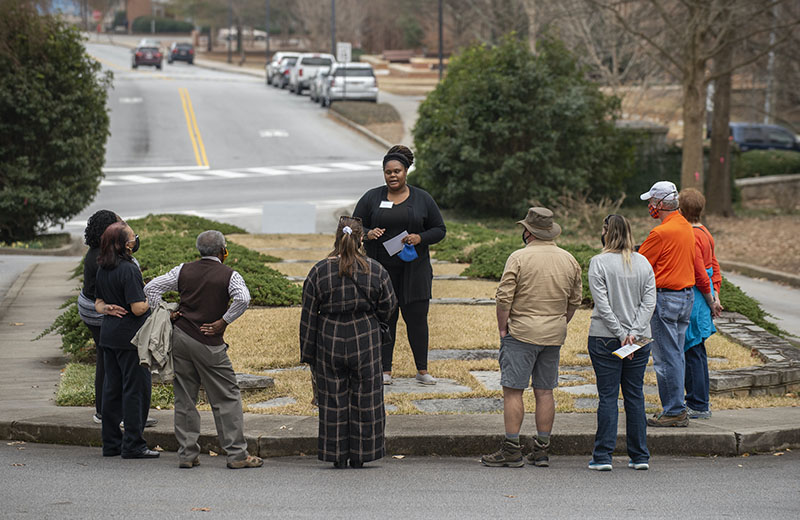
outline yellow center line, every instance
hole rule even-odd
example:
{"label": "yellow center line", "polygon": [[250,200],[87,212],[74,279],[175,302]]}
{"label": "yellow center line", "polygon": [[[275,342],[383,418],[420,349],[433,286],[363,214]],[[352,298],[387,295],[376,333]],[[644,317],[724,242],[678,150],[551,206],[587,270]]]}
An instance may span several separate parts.
{"label": "yellow center line", "polygon": [[106,60],[97,56],[87,53],[90,57],[109,68],[119,71],[125,70],[122,67],[108,60]]}
{"label": "yellow center line", "polygon": [[202,157],[203,163],[199,166],[209,166],[203,141],[198,126],[191,100],[189,96],[188,91],[184,88],[185,97],[189,112],[191,116],[191,120],[200,153]]}
{"label": "yellow center line", "polygon": [[198,149],[198,144],[193,131],[189,109],[187,106],[188,94],[185,88],[178,88],[181,99],[182,105],[186,120],[187,128],[192,144],[196,160],[198,166],[202,166],[207,165],[202,162]]}

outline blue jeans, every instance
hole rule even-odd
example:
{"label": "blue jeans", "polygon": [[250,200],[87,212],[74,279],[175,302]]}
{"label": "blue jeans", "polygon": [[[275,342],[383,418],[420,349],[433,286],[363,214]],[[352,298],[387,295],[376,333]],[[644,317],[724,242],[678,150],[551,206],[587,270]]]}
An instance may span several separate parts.
{"label": "blue jeans", "polygon": [[701,343],[685,351],[685,389],[686,393],[685,397],[686,405],[693,410],[698,411],[709,411],[709,376],[707,360],[707,354],[704,342],[703,340]]}
{"label": "blue jeans", "polygon": [[596,376],[596,385],[598,390],[599,402],[597,413],[597,429],[592,459],[598,463],[611,463],[617,437],[618,411],[617,400],[621,384],[625,408],[627,453],[633,462],[640,463],[649,461],[649,453],[646,443],[646,420],[643,381],[645,370],[650,354],[650,345],[641,348],[635,352],[632,360],[619,358],[611,353],[622,345],[617,338],[588,336],[588,349]]}
{"label": "blue jeans", "polygon": [[652,348],[654,367],[656,373],[659,393],[664,415],[669,416],[678,416],[685,410],[683,398],[684,394],[685,372],[684,349],[686,331],[689,325],[694,296],[691,288],[680,291],[658,291],[655,311],[651,319],[651,328],[655,343]]}

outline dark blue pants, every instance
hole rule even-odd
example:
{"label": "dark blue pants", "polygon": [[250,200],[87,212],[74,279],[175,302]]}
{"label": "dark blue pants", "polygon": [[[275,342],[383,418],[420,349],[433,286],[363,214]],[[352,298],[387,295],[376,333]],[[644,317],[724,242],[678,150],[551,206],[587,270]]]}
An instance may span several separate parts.
{"label": "dark blue pants", "polygon": [[649,453],[646,443],[646,419],[643,386],[643,379],[650,352],[650,345],[643,347],[636,351],[632,360],[619,358],[611,353],[622,346],[617,338],[588,336],[588,349],[596,376],[596,385],[598,390],[599,402],[597,413],[597,429],[593,454],[593,460],[598,463],[611,463],[616,443],[618,419],[618,406],[617,401],[621,385],[624,402],[626,429],[627,453],[633,462],[640,463],[649,461]]}
{"label": "dark blue pants", "polygon": [[704,412],[709,410],[709,378],[706,349],[704,341],[690,348],[684,352],[685,362],[685,396],[686,406],[692,410]]}
{"label": "dark blue pants", "polygon": [[[103,388],[102,429],[103,456],[113,456],[119,454],[126,456],[135,455],[145,450],[147,446],[142,434],[149,411],[151,399],[151,378],[149,369],[140,365],[137,351],[109,348],[103,348],[105,372],[105,379]],[[124,435],[119,427],[120,421],[124,421]]]}

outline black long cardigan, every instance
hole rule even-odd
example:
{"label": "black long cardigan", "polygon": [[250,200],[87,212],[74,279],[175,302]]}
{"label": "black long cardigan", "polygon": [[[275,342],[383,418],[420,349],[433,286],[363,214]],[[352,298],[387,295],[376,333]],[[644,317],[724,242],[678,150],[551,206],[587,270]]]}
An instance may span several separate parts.
{"label": "black long cardigan", "polygon": [[[446,227],[437,204],[426,191],[409,185],[409,196],[405,204],[408,211],[408,221],[407,230],[409,234],[420,234],[421,242],[415,248],[419,257],[413,261],[404,264],[403,285],[403,294],[397,293],[400,305],[416,301],[430,299],[433,274],[430,261],[429,246],[442,240],[446,233]],[[365,236],[364,244],[367,255],[371,258],[378,260],[378,248],[382,246],[379,240],[366,240],[366,235],[374,226],[380,213],[387,210],[379,208],[381,201],[387,200],[388,189],[385,185],[367,191],[357,203],[353,216],[361,218]]]}

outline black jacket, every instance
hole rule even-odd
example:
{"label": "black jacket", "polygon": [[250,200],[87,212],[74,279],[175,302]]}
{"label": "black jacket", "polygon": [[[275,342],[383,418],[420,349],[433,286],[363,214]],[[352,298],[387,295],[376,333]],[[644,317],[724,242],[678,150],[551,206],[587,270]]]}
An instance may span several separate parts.
{"label": "black jacket", "polygon": [[[397,293],[398,301],[402,304],[431,298],[432,268],[430,263],[429,246],[442,240],[446,233],[446,227],[438,207],[434,200],[426,191],[409,185],[409,197],[406,202],[408,213],[408,222],[407,231],[411,234],[419,234],[421,238],[420,244],[415,246],[418,256],[414,261],[404,264],[403,283],[403,293]],[[377,260],[379,248],[382,244],[377,240],[366,240],[366,235],[374,226],[373,222],[377,222],[381,201],[387,200],[388,189],[385,185],[367,191],[357,203],[353,216],[361,218],[364,229],[365,238],[364,242],[366,252],[369,257]]]}

